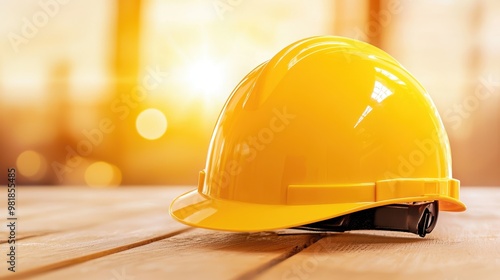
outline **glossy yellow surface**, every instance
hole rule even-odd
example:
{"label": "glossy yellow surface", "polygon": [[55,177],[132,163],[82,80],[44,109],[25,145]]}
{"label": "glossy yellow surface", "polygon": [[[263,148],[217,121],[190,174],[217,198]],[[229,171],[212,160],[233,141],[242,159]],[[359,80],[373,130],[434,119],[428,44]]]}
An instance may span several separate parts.
{"label": "glossy yellow surface", "polygon": [[440,200],[440,211],[462,211],[466,208],[459,200],[459,181],[452,179],[450,150],[447,135],[433,102],[422,86],[393,58],[378,48],[362,42],[342,37],[323,36],[305,39],[288,46],[267,62],[260,65],[245,77],[236,88],[225,105],[217,122],[209,149],[206,168],[200,174],[198,189],[181,196],[172,203],[170,213],[176,219],[191,226],[234,231],[257,231],[291,227],[314,222],[381,205],[419,201]]}

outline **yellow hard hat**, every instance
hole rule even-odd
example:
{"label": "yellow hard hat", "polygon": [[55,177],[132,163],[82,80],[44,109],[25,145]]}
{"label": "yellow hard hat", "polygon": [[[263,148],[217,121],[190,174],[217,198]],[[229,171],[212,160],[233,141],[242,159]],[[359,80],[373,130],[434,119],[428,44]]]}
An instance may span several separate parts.
{"label": "yellow hard hat", "polygon": [[369,44],[348,38],[329,36],[319,36],[305,39],[292,44],[248,74],[233,91],[221,113],[213,133],[205,169],[200,172],[198,188],[175,199],[171,204],[170,213],[176,220],[191,226],[228,231],[257,231],[290,228],[341,231],[357,229],[376,229],[406,231],[424,236],[434,228],[437,218],[438,209],[446,211],[465,211],[465,206],[459,199],[459,181],[452,178],[450,146],[445,129],[432,100],[420,83],[393,58],[383,51]]}

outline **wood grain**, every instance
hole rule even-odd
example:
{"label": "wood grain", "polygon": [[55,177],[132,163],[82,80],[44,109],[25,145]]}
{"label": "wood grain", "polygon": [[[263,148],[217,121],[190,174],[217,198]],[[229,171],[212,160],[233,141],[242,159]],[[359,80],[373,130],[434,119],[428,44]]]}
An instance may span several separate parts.
{"label": "wood grain", "polygon": [[491,188],[464,188],[463,198],[469,209],[464,213],[440,213],[439,221],[435,230],[425,238],[420,238],[410,234],[401,233],[361,231],[343,234],[330,234],[305,250],[268,270],[258,279],[321,279],[325,278],[348,279],[388,279],[500,279],[500,210],[500,190]]}
{"label": "wood grain", "polygon": [[[116,189],[92,189],[80,187],[54,188],[32,187],[18,188],[17,211],[18,223],[23,229],[17,233],[18,239],[58,232],[88,227],[125,217],[133,215],[140,215],[144,211],[152,208],[159,209],[164,213],[168,212],[168,204],[175,196],[187,190],[187,188],[174,188],[167,190],[152,187],[138,188],[129,188],[124,191],[120,191]],[[7,227],[0,227],[0,243],[6,243]],[[7,217],[7,211],[0,211],[0,219],[4,221]]]}
{"label": "wood grain", "polygon": [[[90,189],[72,189],[62,190],[42,188],[27,190],[21,200],[26,214],[19,232],[42,233],[37,236],[29,236],[19,241],[18,254],[18,273],[8,272],[4,263],[0,275],[4,279],[143,279],[344,279],[499,279],[500,273],[500,198],[500,188],[462,188],[462,197],[468,207],[467,213],[440,213],[439,221],[435,230],[424,239],[412,234],[378,231],[363,231],[322,234],[303,231],[287,230],[257,233],[231,233],[189,228],[172,220],[167,211],[171,199],[190,188],[127,188],[97,191]],[[58,204],[65,206],[63,210],[49,205]],[[0,252],[6,252],[5,244],[0,244]],[[47,200],[36,199],[44,196],[50,196]]]}
{"label": "wood grain", "polygon": [[[127,189],[122,193],[129,194],[123,196],[119,190],[109,191],[101,197],[91,195],[93,189],[58,190],[54,188],[45,190],[48,196],[57,197],[62,201],[77,197],[86,203],[76,203],[53,215],[41,214],[37,218],[23,220],[22,215],[18,218],[18,232],[26,234],[41,233],[19,239],[17,243],[18,265],[18,272],[14,273],[9,272],[3,262],[0,277],[9,276],[20,278],[37,273],[70,265],[125,250],[177,234],[188,228],[183,225],[175,222],[168,216],[168,205],[173,198],[186,190],[186,188],[157,189]],[[1,252],[7,252],[7,244],[0,244]],[[55,199],[50,203],[58,203]],[[23,207],[30,208],[29,204]]]}
{"label": "wood grain", "polygon": [[33,279],[114,279],[118,274],[127,279],[252,279],[263,271],[305,248],[319,239],[320,234],[291,234],[271,232],[255,233],[229,233],[197,229],[146,245],[74,266],[37,276]]}

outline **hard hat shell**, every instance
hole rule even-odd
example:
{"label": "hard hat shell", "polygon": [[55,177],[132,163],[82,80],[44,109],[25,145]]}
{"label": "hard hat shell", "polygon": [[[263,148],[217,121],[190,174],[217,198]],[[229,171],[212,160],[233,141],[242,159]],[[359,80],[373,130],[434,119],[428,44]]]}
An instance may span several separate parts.
{"label": "hard hat shell", "polygon": [[450,148],[446,132],[432,100],[420,83],[393,58],[383,51],[369,44],[343,37],[322,36],[301,40],[283,49],[269,61],[258,66],[243,79],[231,94],[220,115],[211,140],[205,169],[200,172],[198,188],[180,196],[171,203],[170,212],[175,219],[192,226],[231,231],[256,231],[295,227],[383,205],[439,200],[440,211],[464,211],[466,206],[459,200],[459,181],[452,178]]}

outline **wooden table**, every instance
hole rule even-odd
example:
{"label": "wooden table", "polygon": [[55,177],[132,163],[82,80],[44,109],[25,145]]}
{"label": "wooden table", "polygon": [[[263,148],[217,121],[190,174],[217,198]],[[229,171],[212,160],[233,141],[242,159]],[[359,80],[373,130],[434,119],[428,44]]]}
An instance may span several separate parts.
{"label": "wooden table", "polygon": [[441,213],[436,229],[425,238],[405,233],[364,231],[325,234],[291,230],[256,233],[229,233],[190,228],[172,220],[167,212],[171,199],[191,188],[167,187],[128,187],[109,189],[42,187],[18,187],[16,272],[7,271],[8,235],[6,202],[6,191],[2,199],[1,219],[4,224],[1,228],[1,264],[0,278],[5,279],[103,279],[110,280],[157,279],[417,279],[500,279],[500,188],[462,188],[462,198],[468,206],[468,211],[463,213]]}

